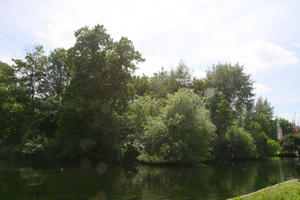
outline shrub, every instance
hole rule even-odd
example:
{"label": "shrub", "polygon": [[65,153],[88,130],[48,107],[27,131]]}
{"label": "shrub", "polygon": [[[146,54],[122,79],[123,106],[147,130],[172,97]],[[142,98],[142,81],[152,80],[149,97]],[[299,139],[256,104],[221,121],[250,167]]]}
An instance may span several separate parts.
{"label": "shrub", "polygon": [[23,147],[23,151],[21,151],[25,154],[30,154],[28,155],[37,154],[45,151],[48,146],[48,139],[45,137],[40,135],[36,135],[38,136],[35,136],[31,139],[27,140]]}
{"label": "shrub", "polygon": [[257,157],[256,146],[255,146],[253,138],[252,139],[251,134],[241,127],[236,126],[238,125],[233,125],[227,130],[226,134],[226,138],[228,149],[229,156],[231,159],[236,158],[240,159],[241,158],[255,158]]}
{"label": "shrub", "polygon": [[280,149],[280,144],[277,142],[271,139],[270,138],[267,142],[267,148],[266,155],[271,156],[275,155]]}
{"label": "shrub", "polygon": [[281,151],[284,153],[292,154],[300,151],[300,136],[297,134],[288,134],[284,136],[280,142],[281,146]]}
{"label": "shrub", "polygon": [[254,144],[256,145],[256,149],[259,157],[263,158],[264,157],[268,157],[274,155],[279,149],[279,147],[280,145],[269,137],[263,130],[264,130],[261,124],[257,122],[252,121],[249,126],[249,132],[250,132],[252,137],[254,140]]}
{"label": "shrub", "polygon": [[211,158],[211,144],[215,135],[215,128],[209,118],[209,113],[204,107],[199,97],[190,90],[186,89],[182,89],[172,95],[168,95],[166,102],[166,106],[164,107],[161,115],[156,117],[149,117],[142,133],[143,136],[141,142],[143,148],[139,157],[137,158],[141,161],[148,162],[194,162],[206,160]]}

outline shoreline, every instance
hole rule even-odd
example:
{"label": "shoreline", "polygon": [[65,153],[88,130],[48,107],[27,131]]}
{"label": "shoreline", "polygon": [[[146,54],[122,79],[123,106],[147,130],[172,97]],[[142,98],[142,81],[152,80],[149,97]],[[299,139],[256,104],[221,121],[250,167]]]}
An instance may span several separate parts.
{"label": "shoreline", "polygon": [[[252,192],[248,194],[243,195],[228,199],[226,200],[234,200],[253,199],[264,199],[266,200],[271,199],[269,200],[276,199],[287,199],[285,198],[286,196],[284,195],[291,195],[286,193],[286,191],[282,194],[279,192],[277,195],[275,191],[280,191],[281,188],[278,187],[285,187],[290,189],[289,193],[291,193],[295,192],[298,198],[300,197],[299,191],[300,187],[299,179],[296,179],[294,178],[292,179],[278,183],[274,185],[268,186],[259,190]],[[298,183],[298,185],[297,189],[293,189],[293,187],[291,191],[291,187],[286,185],[294,184],[295,185],[294,183]],[[294,199],[294,198],[295,197],[291,198]]]}

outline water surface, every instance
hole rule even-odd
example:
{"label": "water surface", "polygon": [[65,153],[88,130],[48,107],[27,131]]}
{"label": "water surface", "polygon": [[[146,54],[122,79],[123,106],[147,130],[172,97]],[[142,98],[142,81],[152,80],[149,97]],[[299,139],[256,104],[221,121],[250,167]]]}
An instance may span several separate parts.
{"label": "water surface", "polygon": [[39,167],[23,163],[0,162],[0,199],[7,200],[120,200],[169,200],[224,199],[237,196],[248,193],[267,186],[286,180],[299,177],[300,173],[300,162],[298,158],[275,158],[267,161],[237,162],[219,163],[197,166],[199,167],[157,167],[141,165],[133,167],[113,167],[100,163],[97,165],[90,165],[84,161],[80,167],[64,167],[60,166],[50,167]]}

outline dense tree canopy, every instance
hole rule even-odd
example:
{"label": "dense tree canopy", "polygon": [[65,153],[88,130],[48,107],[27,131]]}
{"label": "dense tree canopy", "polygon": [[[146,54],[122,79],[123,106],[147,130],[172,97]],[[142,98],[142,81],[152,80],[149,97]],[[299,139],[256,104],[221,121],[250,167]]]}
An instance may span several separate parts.
{"label": "dense tree canopy", "polygon": [[[75,32],[76,43],[69,49],[57,48],[46,54],[43,47],[38,45],[26,52],[24,59],[13,59],[13,66],[0,62],[0,159],[4,157],[79,161],[88,159],[103,162],[114,162],[139,160],[143,162],[158,163],[181,162],[200,162],[211,159],[221,159],[262,158],[274,155],[278,151],[277,134],[277,121],[274,117],[273,108],[269,102],[261,97],[254,101],[253,84],[250,75],[246,74],[243,67],[238,64],[217,64],[208,69],[206,78],[201,79],[193,77],[190,68],[182,61],[173,69],[168,71],[163,69],[152,76],[138,76],[134,74],[139,63],[144,61],[141,54],[135,49],[133,44],[126,36],[115,41],[100,24],[91,28],[83,27]],[[285,152],[298,151],[298,140],[289,135],[279,142]],[[292,133],[291,123],[283,119],[278,119],[284,134]]]}

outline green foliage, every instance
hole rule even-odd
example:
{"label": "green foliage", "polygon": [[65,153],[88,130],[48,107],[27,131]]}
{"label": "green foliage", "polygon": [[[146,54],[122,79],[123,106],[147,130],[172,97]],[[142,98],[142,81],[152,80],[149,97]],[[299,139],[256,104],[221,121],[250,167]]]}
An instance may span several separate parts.
{"label": "green foliage", "polygon": [[273,108],[267,100],[268,99],[263,100],[262,97],[259,97],[255,104],[252,105],[251,109],[248,109],[244,116],[244,121],[245,119],[244,126],[249,130],[250,122],[255,122],[259,124],[261,127],[261,131],[263,131],[266,135],[272,139],[276,140],[277,138],[277,121],[273,119]]}
{"label": "green foliage", "polygon": [[[269,138],[276,139],[276,120],[273,120],[273,108],[266,99],[259,98],[255,105],[253,98],[253,82],[240,65],[222,64],[214,66],[208,71],[205,79],[192,79],[191,71],[182,60],[175,69],[168,71],[163,69],[152,76],[132,76],[138,64],[144,60],[128,38],[123,37],[117,41],[113,40],[102,25],[97,25],[92,28],[84,27],[75,31],[76,43],[69,49],[56,48],[46,57],[43,47],[38,45],[32,50],[27,52],[24,59],[14,59],[13,67],[0,61],[0,156],[6,157],[30,154],[49,153],[56,158],[79,159],[84,158],[112,162],[118,162],[131,152],[143,162],[196,162],[206,160],[215,156],[219,159],[229,155],[230,158],[256,158],[255,147],[260,157],[273,155],[278,148],[278,144]],[[293,132],[291,125],[287,120],[279,119],[284,134]],[[283,140],[283,149],[289,151],[294,148],[291,143],[288,138]],[[248,130],[237,127],[236,123]]]}
{"label": "green foliage", "polygon": [[141,76],[133,76],[128,84],[129,84],[128,86],[133,100],[141,96],[147,95],[149,94],[151,90],[150,89],[151,85],[150,84],[149,78],[145,76],[139,77]]}
{"label": "green foliage", "polygon": [[203,97],[201,98],[205,97],[205,92],[208,87],[208,82],[204,80],[195,78],[194,77],[190,85],[190,88],[194,90],[193,91],[201,97]]}
{"label": "green foliage", "polygon": [[271,120],[269,120],[265,114],[261,113],[259,113],[253,120],[252,122],[254,122],[258,123],[261,127],[261,131],[266,132],[264,133],[269,134],[268,136],[270,137],[271,136],[270,132],[271,134]]}
{"label": "green foliage", "polygon": [[141,96],[133,102],[133,103],[130,107],[128,113],[129,119],[134,127],[140,132],[143,130],[147,122],[147,119],[151,117],[155,117],[160,115],[162,111],[162,108],[165,102],[164,100],[155,98],[150,96]]}
{"label": "green foliage", "polygon": [[47,84],[45,84],[46,76],[47,57],[44,54],[44,50],[42,46],[38,45],[36,46],[35,46],[33,50],[27,52],[24,60],[17,59],[13,59],[14,63],[15,61],[14,69],[18,72],[19,76],[18,80],[19,84],[20,84],[27,89],[28,89],[31,99],[39,97],[46,97]]}
{"label": "green foliage", "polygon": [[277,153],[280,149],[280,144],[277,142],[271,139],[270,138],[267,142],[267,148],[268,146],[267,150],[266,155],[271,156],[276,155]]}
{"label": "green foliage", "polygon": [[295,152],[300,152],[300,135],[298,134],[288,134],[283,137],[283,138],[280,142],[281,146],[281,150],[283,153],[292,154],[297,153]]}
{"label": "green foliage", "polygon": [[284,136],[285,135],[293,133],[292,125],[288,120],[284,119],[280,118],[282,119],[279,119],[279,122]]}
{"label": "green foliage", "polygon": [[228,153],[230,158],[232,159],[237,158],[237,159],[246,158],[255,158],[257,157],[256,148],[254,141],[249,132],[248,132],[244,129],[241,127],[236,126],[238,125],[233,125],[227,130],[226,135],[226,140],[228,147]]}
{"label": "green foliage", "polygon": [[0,144],[6,145],[17,144],[20,140],[22,136],[22,132],[27,121],[26,117],[28,110],[26,106],[28,101],[26,94],[22,89],[17,87],[17,84],[13,68],[5,63],[0,63],[0,122],[1,120],[0,127]]}
{"label": "green foliage", "polygon": [[[75,32],[76,42],[74,46],[68,51],[73,68],[73,75],[69,85],[65,91],[62,100],[62,104],[59,121],[60,128],[57,136],[60,141],[61,147],[65,156],[70,158],[79,157],[87,157],[91,159],[101,159],[112,162],[119,161],[121,156],[120,141],[120,128],[118,116],[126,111],[130,97],[128,86],[131,77],[131,73],[136,69],[136,63],[143,60],[139,52],[135,50],[131,41],[124,37],[118,41],[114,41],[106,31],[103,26],[97,25],[93,28],[84,27]],[[96,144],[91,143],[92,140]]]}
{"label": "green foliage", "polygon": [[251,104],[252,98],[254,96],[253,91],[253,83],[251,79],[250,80],[250,75],[244,74],[244,68],[238,64],[233,65],[229,64],[219,64],[212,67],[207,73],[206,81],[208,82],[208,87],[213,88],[221,92],[230,104],[233,110],[240,111],[246,108]]}
{"label": "green foliage", "polygon": [[196,90],[199,94],[203,96],[206,101],[207,108],[211,111],[211,117],[212,121],[216,127],[217,138],[216,138],[214,146],[214,152],[217,158],[223,158],[227,152],[227,141],[225,137],[225,133],[227,132],[229,127],[233,125],[233,123],[238,122],[241,126],[244,111],[248,109],[252,105],[253,89],[253,83],[249,75],[245,74],[243,67],[238,64],[233,65],[229,64],[219,64],[214,66],[207,72],[207,76],[204,81],[193,81],[192,85],[196,86]]}
{"label": "green foliage", "polygon": [[227,130],[232,124],[234,122],[235,114],[230,107],[230,105],[228,101],[220,92],[216,91],[215,91],[213,96],[206,98],[206,106],[210,111],[212,123],[216,126],[216,139],[214,142],[214,153],[217,158],[222,158],[226,148],[225,134]]}
{"label": "green foliage", "polygon": [[145,162],[193,162],[202,161],[211,158],[211,144],[213,140],[215,128],[209,119],[209,113],[203,106],[199,97],[190,90],[184,89],[180,89],[178,92],[172,95],[168,95],[165,108],[164,106],[163,111],[159,116],[153,117],[149,117],[145,126],[141,142],[143,147],[144,147],[138,159]]}
{"label": "green foliage", "polygon": [[[263,123],[263,120],[258,122],[252,121],[250,124],[248,129],[252,136],[254,140],[258,154],[261,157],[266,157],[274,155],[279,149],[279,144],[270,138],[265,132],[265,127],[262,127],[261,124],[267,125],[265,124],[267,123]],[[263,113],[262,116],[264,116]]]}
{"label": "green foliage", "polygon": [[48,145],[48,139],[45,137],[40,135],[36,135],[31,139],[27,140],[23,147],[23,151],[21,151],[25,154],[34,155],[32,154],[37,154],[43,152],[47,149]]}
{"label": "green foliage", "polygon": [[47,91],[47,92],[51,97],[55,97],[59,99],[60,99],[63,92],[66,87],[69,83],[71,76],[71,64],[70,59],[68,56],[68,52],[64,49],[60,48],[52,50],[48,58],[48,67],[46,71],[46,75],[47,79],[46,82],[48,86]]}
{"label": "green foliage", "polygon": [[[14,83],[15,80],[14,75],[14,71],[12,67],[7,64],[0,61],[0,91],[3,92],[4,92],[11,87],[11,84]],[[1,95],[2,98],[5,96]]]}
{"label": "green foliage", "polygon": [[164,70],[163,67],[160,72],[156,73],[154,73],[154,76],[150,79],[151,85],[151,90],[153,94],[154,95],[159,98],[166,98],[168,94],[172,94],[176,92],[181,88],[188,88],[191,83],[191,73],[189,69],[182,60],[178,65],[176,69],[169,72]]}
{"label": "green foliage", "polygon": [[261,97],[260,96],[256,102],[255,109],[255,113],[257,114],[261,114],[261,113],[265,115],[267,118],[268,119],[272,119],[273,117],[273,109],[274,109],[267,100],[267,99],[262,100],[264,99]]}

